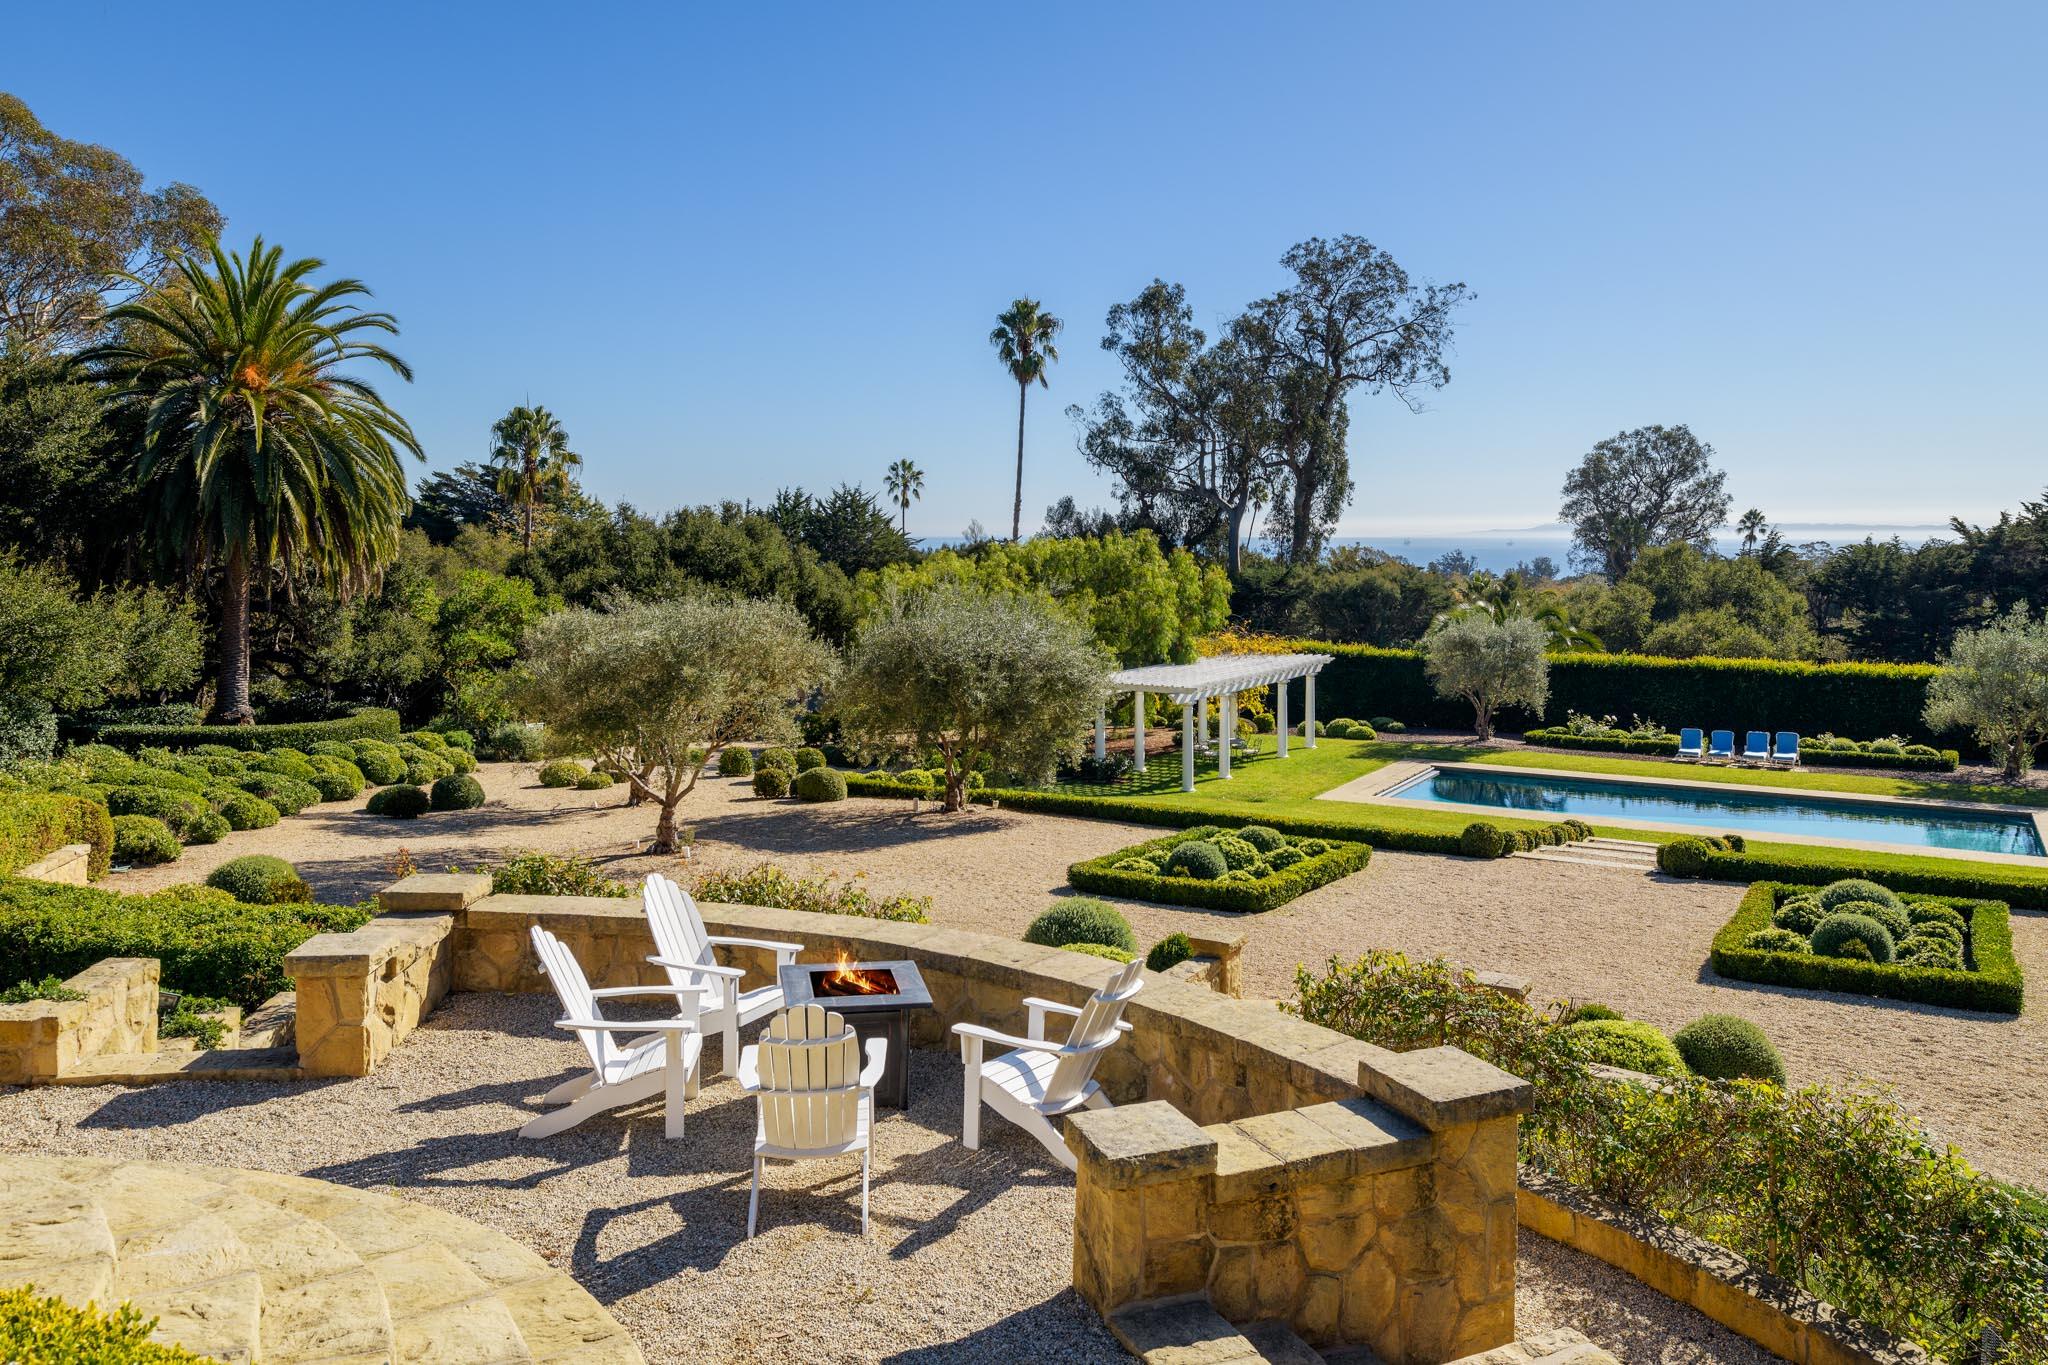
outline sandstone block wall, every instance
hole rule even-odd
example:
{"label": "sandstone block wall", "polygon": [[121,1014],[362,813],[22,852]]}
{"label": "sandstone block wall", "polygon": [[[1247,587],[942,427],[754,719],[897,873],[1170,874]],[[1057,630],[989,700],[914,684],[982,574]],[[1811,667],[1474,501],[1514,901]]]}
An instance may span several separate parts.
{"label": "sandstone block wall", "polygon": [[80,1063],[105,1055],[156,1052],[160,966],[156,959],[106,959],[67,980],[66,985],[87,995],[82,1001],[33,1001],[15,1005],[0,1005],[0,1084],[24,1084],[69,1075]]}

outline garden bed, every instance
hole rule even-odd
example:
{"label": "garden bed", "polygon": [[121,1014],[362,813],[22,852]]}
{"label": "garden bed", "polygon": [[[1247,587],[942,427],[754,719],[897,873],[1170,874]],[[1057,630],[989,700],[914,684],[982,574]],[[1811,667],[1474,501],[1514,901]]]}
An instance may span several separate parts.
{"label": "garden bed", "polygon": [[[1234,831],[1202,826],[1074,864],[1069,869],[1069,882],[1079,890],[1154,902],[1240,912],[1264,912],[1366,867],[1372,851],[1365,843],[1286,835],[1269,826],[1250,825]],[[1184,853],[1175,859],[1175,850],[1206,842],[1228,868],[1219,875],[1204,875],[1203,859]],[[1234,844],[1250,842],[1256,859],[1248,862]],[[1183,868],[1198,875],[1176,874]]]}
{"label": "garden bed", "polygon": [[1744,945],[1751,935],[1771,927],[1774,913],[1790,898],[1817,893],[1819,886],[1758,881],[1749,888],[1736,912],[1714,939],[1711,955],[1713,970],[1725,978],[1914,1001],[1941,1006],[2017,1015],[2022,1009],[2023,977],[2012,950],[2009,907],[2001,901],[1915,895],[1914,902],[1949,906],[1965,923],[1963,970],[1825,956],[1810,952],[1774,951]]}

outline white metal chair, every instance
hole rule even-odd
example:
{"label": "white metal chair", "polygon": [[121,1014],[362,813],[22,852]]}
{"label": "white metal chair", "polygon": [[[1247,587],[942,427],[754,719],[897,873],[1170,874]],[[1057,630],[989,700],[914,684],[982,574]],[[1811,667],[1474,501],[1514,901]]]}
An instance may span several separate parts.
{"label": "white metal chair", "polygon": [[758,1116],[748,1221],[748,1238],[755,1235],[763,1164],[766,1159],[805,1160],[859,1153],[862,1173],[861,1234],[867,1234],[874,1090],[886,1063],[887,1040],[875,1037],[863,1045],[841,1015],[811,1003],[779,1013],[771,1021],[760,1042],[744,1048],[737,1072],[743,1088],[757,1096]]}
{"label": "white metal chair", "polygon": [[[984,1103],[1037,1139],[1067,1170],[1075,1170],[1075,1160],[1064,1141],[1056,1120],[1079,1108],[1105,1108],[1111,1104],[1092,1077],[1102,1053],[1133,1027],[1120,1019],[1126,1003],[1142,989],[1139,961],[1117,968],[1104,987],[1079,1008],[1036,997],[1026,997],[1029,1037],[1019,1037],[972,1024],[956,1024],[952,1031],[961,1038],[965,1075],[962,1145],[971,1150],[979,1147],[980,1106]],[[1075,1019],[1065,1043],[1055,1046],[1044,1039],[1046,1013],[1069,1015]],[[1013,1050],[984,1063],[982,1057],[984,1043],[1004,1044]]]}
{"label": "white metal chair", "polygon": [[782,1008],[785,1002],[779,980],[750,990],[741,990],[744,969],[719,965],[713,951],[714,946],[748,947],[774,952],[777,968],[793,962],[803,946],[798,943],[709,935],[692,897],[673,881],[657,873],[648,875],[643,886],[644,905],[657,952],[648,961],[663,968],[674,986],[703,985],[702,1032],[724,1035],[722,1062],[724,1074],[733,1075],[738,1065],[741,1028]]}
{"label": "white metal chair", "polygon": [[[590,1054],[591,1071],[555,1086],[542,1099],[542,1104],[567,1106],[536,1118],[521,1128],[521,1137],[539,1139],[573,1128],[593,1115],[665,1092],[665,1135],[671,1139],[684,1136],[685,1100],[697,1094],[702,1041],[698,1028],[698,1007],[705,988],[699,984],[592,989],[576,958],[560,940],[537,924],[531,929],[532,945],[565,1013],[556,1026],[574,1032]],[[657,1021],[606,1021],[597,1002],[604,999],[659,995],[674,997],[678,1009],[674,1018]],[[620,1043],[613,1030],[650,1031],[643,1039]]]}

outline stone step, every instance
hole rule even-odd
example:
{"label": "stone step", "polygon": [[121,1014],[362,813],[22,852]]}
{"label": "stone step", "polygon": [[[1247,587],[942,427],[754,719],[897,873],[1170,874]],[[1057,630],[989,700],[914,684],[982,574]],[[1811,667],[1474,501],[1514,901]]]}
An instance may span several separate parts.
{"label": "stone step", "polygon": [[1640,860],[1632,858],[1619,858],[1571,851],[1571,846],[1518,851],[1510,856],[1517,858],[1581,866],[1606,868],[1640,874],[1656,870],[1654,860]]}
{"label": "stone step", "polygon": [[251,1082],[275,1082],[303,1079],[296,1050],[290,1046],[263,1048],[225,1048],[202,1051],[168,1050],[151,1053],[111,1054],[83,1061],[62,1076],[49,1078],[42,1083],[57,1085],[92,1086],[113,1084],[135,1086],[171,1080],[221,1080]]}
{"label": "stone step", "polygon": [[1595,836],[1579,842],[1579,846],[1611,849],[1634,852],[1653,857],[1660,845],[1652,841],[1620,839],[1606,836]]}

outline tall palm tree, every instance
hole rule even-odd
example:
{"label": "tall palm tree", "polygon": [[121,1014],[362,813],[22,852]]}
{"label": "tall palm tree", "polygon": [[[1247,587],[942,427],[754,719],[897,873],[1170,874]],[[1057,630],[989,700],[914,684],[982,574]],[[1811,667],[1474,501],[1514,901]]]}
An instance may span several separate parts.
{"label": "tall palm tree", "polygon": [[1047,365],[1059,359],[1053,340],[1064,324],[1042,309],[1038,301],[1020,298],[998,317],[998,326],[990,333],[990,343],[998,349],[999,359],[1019,386],[1018,442],[1012,540],[1020,540],[1026,394],[1033,381],[1048,388]]}
{"label": "tall palm tree", "polygon": [[893,463],[889,468],[885,477],[885,490],[898,503],[900,516],[899,529],[907,533],[907,508],[911,501],[920,498],[924,484],[924,474],[910,459],[904,458]]}
{"label": "tall palm tree", "polygon": [[381,366],[410,382],[410,367],[366,333],[397,334],[396,319],[349,302],[370,292],[359,280],[308,281],[325,263],[308,257],[287,263],[258,236],[245,257],[212,242],[205,256],[181,257],[163,282],[109,312],[116,339],[78,357],[113,385],[108,403],[138,409],[143,417],[136,472],[144,503],[143,534],[165,563],[222,570],[216,723],[249,724],[249,601],[252,577],[281,568],[308,573],[342,594],[366,586],[396,553],[401,522],[411,503],[398,451],[424,456],[414,432],[359,373],[365,364]]}
{"label": "tall palm tree", "polygon": [[1746,553],[1754,551],[1766,528],[1766,516],[1760,509],[1752,507],[1745,512],[1737,522],[1737,528],[1743,538],[1743,548]]}
{"label": "tall palm tree", "polygon": [[498,467],[497,488],[500,494],[521,511],[522,548],[531,551],[537,507],[546,496],[564,493],[571,487],[571,471],[581,466],[581,457],[569,449],[568,438],[558,419],[544,407],[518,406],[494,424],[488,460]]}

